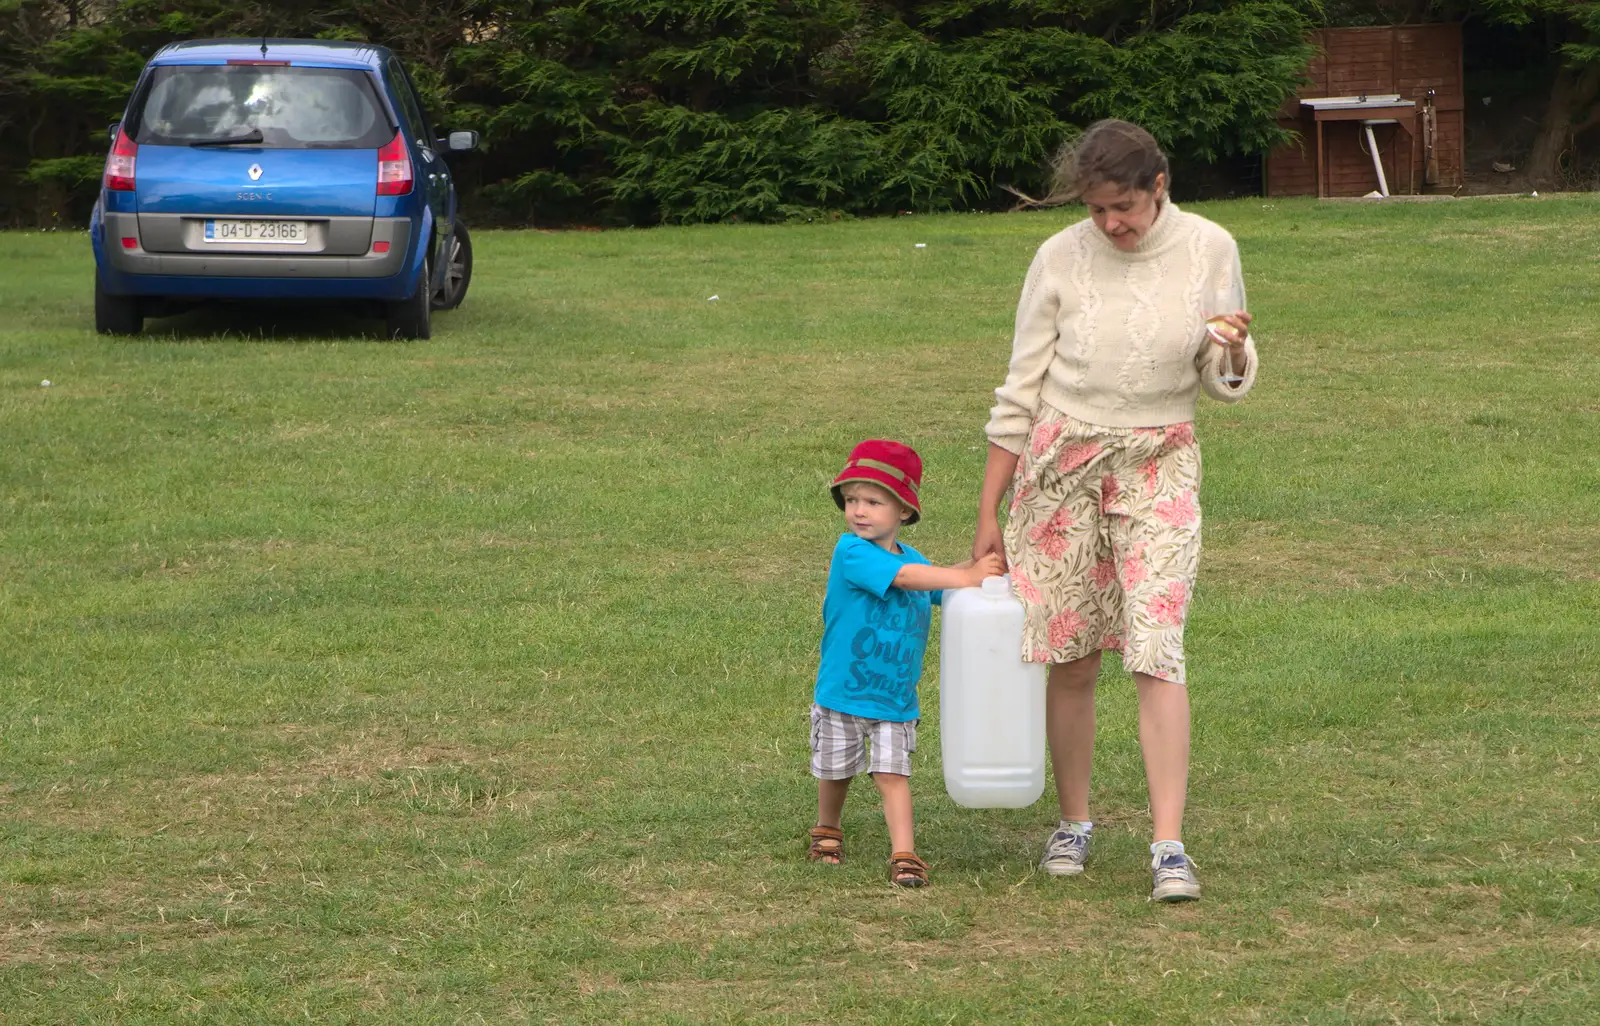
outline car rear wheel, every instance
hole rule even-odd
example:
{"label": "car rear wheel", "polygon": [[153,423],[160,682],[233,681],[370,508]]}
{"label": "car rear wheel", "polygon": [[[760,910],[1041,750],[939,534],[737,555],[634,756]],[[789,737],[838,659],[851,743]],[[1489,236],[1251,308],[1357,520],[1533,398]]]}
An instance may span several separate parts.
{"label": "car rear wheel", "polygon": [[133,296],[120,296],[107,293],[98,273],[95,280],[94,295],[95,326],[97,333],[111,335],[135,335],[142,331],[144,317],[140,299]]}
{"label": "car rear wheel", "polygon": [[444,310],[455,309],[462,303],[469,287],[472,273],[472,252],[470,235],[464,223],[458,220],[455,224],[446,257],[447,262],[443,284],[433,298],[432,303],[434,310]]}
{"label": "car rear wheel", "polygon": [[431,337],[431,305],[430,300],[431,262],[425,257],[416,288],[412,296],[404,300],[386,303],[386,335],[392,339],[427,339]]}

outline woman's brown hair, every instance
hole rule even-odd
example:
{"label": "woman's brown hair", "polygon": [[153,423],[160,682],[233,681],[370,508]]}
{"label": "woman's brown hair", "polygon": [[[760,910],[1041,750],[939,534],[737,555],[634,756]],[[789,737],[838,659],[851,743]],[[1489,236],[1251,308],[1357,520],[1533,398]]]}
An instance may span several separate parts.
{"label": "woman's brown hair", "polygon": [[1165,175],[1170,189],[1170,171],[1167,157],[1153,136],[1142,128],[1127,121],[1109,119],[1094,122],[1078,136],[1062,146],[1054,160],[1051,192],[1041,200],[1035,200],[1013,189],[1026,206],[1042,207],[1059,205],[1079,200],[1086,191],[1107,183],[1130,189],[1154,192],[1157,176]]}

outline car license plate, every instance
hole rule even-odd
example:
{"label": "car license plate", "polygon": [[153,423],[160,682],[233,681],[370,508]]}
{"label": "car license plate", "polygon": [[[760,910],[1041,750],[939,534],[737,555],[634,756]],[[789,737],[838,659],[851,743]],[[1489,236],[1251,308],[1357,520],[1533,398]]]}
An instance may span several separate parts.
{"label": "car license plate", "polygon": [[308,223],[300,221],[231,220],[206,220],[203,240],[207,243],[280,245],[301,245],[307,243],[309,238]]}

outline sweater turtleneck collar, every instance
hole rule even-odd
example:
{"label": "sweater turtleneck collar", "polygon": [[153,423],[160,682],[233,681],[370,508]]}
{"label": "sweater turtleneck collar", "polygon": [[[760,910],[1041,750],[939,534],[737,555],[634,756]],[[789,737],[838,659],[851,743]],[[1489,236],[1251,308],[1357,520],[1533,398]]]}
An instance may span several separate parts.
{"label": "sweater turtleneck collar", "polygon": [[1162,251],[1177,234],[1177,225],[1180,219],[1177,205],[1168,198],[1162,202],[1156,218],[1143,236],[1130,251],[1121,250],[1097,228],[1091,229],[1093,235],[1097,236],[1107,251],[1119,257],[1134,260],[1142,260]]}

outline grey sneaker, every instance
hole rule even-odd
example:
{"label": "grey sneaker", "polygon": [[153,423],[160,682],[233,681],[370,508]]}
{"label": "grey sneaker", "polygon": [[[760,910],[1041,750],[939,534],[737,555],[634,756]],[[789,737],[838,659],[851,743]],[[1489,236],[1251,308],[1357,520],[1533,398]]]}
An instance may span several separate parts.
{"label": "grey sneaker", "polygon": [[1039,867],[1051,876],[1073,876],[1083,872],[1091,840],[1091,834],[1077,831],[1063,825],[1054,832],[1048,841]]}
{"label": "grey sneaker", "polygon": [[1192,861],[1183,853],[1167,850],[1160,853],[1153,861],[1153,881],[1152,900],[1169,903],[1198,900],[1200,896],[1200,889]]}

